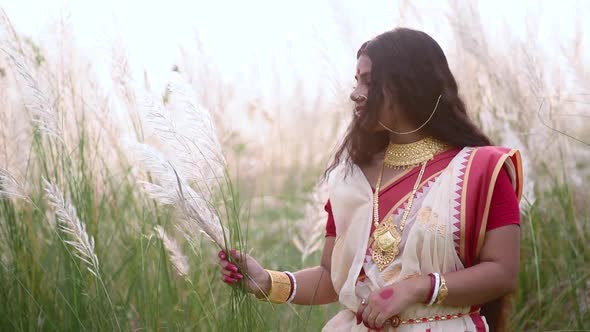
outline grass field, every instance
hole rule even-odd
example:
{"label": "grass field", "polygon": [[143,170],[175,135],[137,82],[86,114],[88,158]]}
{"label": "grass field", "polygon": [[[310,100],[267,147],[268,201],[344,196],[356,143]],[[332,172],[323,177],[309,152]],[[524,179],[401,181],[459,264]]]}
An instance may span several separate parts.
{"label": "grass field", "polygon": [[[202,73],[207,67],[190,58],[174,69],[178,81],[186,90],[151,91],[148,85],[132,81],[125,57],[118,57],[111,70],[116,94],[104,92],[88,64],[64,35],[65,47],[48,53],[41,44],[16,32],[6,16],[2,15],[2,40],[0,60],[0,272],[0,331],[318,331],[340,306],[303,307],[262,303],[220,282],[214,245],[195,231],[194,224],[180,222],[182,212],[145,193],[145,182],[164,183],[156,170],[145,168],[133,151],[139,142],[159,151],[187,180],[186,184],[201,189],[211,166],[211,156],[196,154],[193,144],[221,147],[224,160],[216,169],[222,169],[211,198],[225,225],[229,243],[254,255],[267,268],[293,271],[317,264],[323,237],[325,188],[317,183],[350,115],[346,99],[348,82],[336,82],[326,97],[311,99],[296,88],[293,98],[268,102],[287,116],[270,115],[261,139],[253,140],[227,125],[235,109],[248,110],[252,123],[269,117],[255,102],[259,96],[242,99],[236,107],[231,82],[221,82],[209,75],[208,98],[202,97]],[[521,148],[525,161],[526,185],[522,208],[522,261],[515,310],[511,322],[513,331],[590,330],[590,190],[590,161],[588,112],[590,77],[590,63],[583,47],[565,48],[558,60],[547,56],[536,43],[511,39],[505,48],[486,47],[486,33],[477,29],[466,31],[465,24],[478,27],[478,17],[449,16],[454,48],[446,51],[471,114],[496,143]],[[204,119],[190,116],[210,108],[215,127],[200,130]],[[220,142],[203,141],[203,133],[214,133]],[[564,61],[568,68],[556,70]]]}

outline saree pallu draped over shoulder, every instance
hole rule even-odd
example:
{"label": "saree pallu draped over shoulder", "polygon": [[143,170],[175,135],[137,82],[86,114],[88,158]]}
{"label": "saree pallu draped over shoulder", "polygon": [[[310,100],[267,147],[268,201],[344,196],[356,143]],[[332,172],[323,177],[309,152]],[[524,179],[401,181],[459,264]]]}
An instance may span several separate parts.
{"label": "saree pallu draped over shoulder", "polygon": [[[501,147],[488,146],[475,148],[467,147],[453,153],[445,152],[435,157],[423,179],[407,219],[400,246],[400,254],[382,271],[372,262],[370,241],[372,226],[373,191],[362,171],[356,165],[345,177],[345,166],[341,165],[330,174],[328,181],[331,209],[337,232],[332,258],[331,277],[340,302],[345,308],[327,323],[322,331],[369,331],[365,326],[356,324],[355,313],[359,306],[361,298],[368,296],[371,292],[404,279],[435,272],[446,273],[463,269],[476,264],[484,239],[494,185],[502,167],[506,169],[519,199],[522,191],[522,169],[519,151]],[[386,325],[384,331],[429,331],[433,332],[452,331],[488,331],[489,327],[478,306],[466,307],[415,304],[399,315],[403,323],[396,329]],[[392,218],[398,225],[413,184],[410,175],[407,180],[399,179],[389,190],[395,191],[397,195],[380,198],[379,219]],[[436,168],[445,157],[449,166]]]}

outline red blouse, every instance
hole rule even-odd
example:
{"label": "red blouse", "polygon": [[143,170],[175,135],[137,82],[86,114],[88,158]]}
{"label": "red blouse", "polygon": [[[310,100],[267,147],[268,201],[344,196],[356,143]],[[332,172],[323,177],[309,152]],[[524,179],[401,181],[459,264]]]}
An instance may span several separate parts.
{"label": "red blouse", "polygon": [[[489,231],[499,227],[515,224],[520,225],[520,213],[518,200],[507,171],[503,168],[500,172],[497,179],[492,196],[487,225],[486,226],[486,231]],[[336,229],[333,215],[331,209],[329,199],[325,206],[325,210],[328,214],[325,237],[336,236]]]}

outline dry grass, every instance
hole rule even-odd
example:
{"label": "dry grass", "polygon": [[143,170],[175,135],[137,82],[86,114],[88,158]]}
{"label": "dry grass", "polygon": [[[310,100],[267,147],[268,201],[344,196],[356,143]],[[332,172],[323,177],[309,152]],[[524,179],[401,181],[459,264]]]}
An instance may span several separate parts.
{"label": "dry grass", "polygon": [[[170,190],[177,177],[161,177],[168,169],[146,172],[129,149],[130,143],[152,147],[177,169],[187,188],[212,188],[223,178],[232,181],[230,198],[219,205],[218,216],[241,222],[242,244],[270,268],[294,270],[317,262],[323,236],[325,194],[316,182],[350,117],[347,95],[353,82],[345,78],[352,69],[329,62],[332,50],[318,48],[318,56],[324,65],[320,92],[310,97],[303,88],[306,72],[302,74],[288,99],[241,92],[239,84],[224,81],[203,55],[183,50],[181,60],[173,69],[176,80],[165,91],[152,91],[147,75],[142,82],[135,81],[123,47],[114,46],[111,69],[115,93],[107,93],[100,85],[91,66],[77,51],[68,24],[57,23],[54,36],[42,42],[29,40],[15,32],[4,12],[0,12],[0,180],[0,297],[10,299],[0,306],[0,330],[101,330],[128,329],[270,330],[288,327],[291,331],[316,330],[338,309],[335,305],[312,309],[238,303],[224,300],[230,291],[218,281],[213,245],[195,240],[194,228],[177,222],[182,213],[164,205],[178,202],[178,193]],[[507,33],[503,45],[496,45],[476,11],[450,0],[442,35],[449,36],[447,54],[472,116],[497,143],[522,149],[525,162],[526,184],[523,206],[523,257],[517,306],[513,319],[513,330],[583,329],[590,320],[588,280],[590,195],[584,186],[590,178],[588,119],[590,64],[581,29],[572,42],[565,42],[559,58],[548,56],[545,48],[533,38],[523,41]],[[355,48],[371,33],[354,29],[348,11],[334,2],[334,18],[342,37],[338,52],[347,52],[353,65]],[[407,25],[421,28],[421,3],[401,1],[399,19]],[[199,109],[212,110],[210,122],[190,117]],[[144,195],[142,181],[149,181],[147,187],[155,201]],[[99,278],[90,278],[81,266],[89,267]],[[173,238],[175,224],[186,237]],[[58,224],[47,223],[53,219],[57,208]],[[181,282],[171,277],[172,273],[183,276]],[[201,146],[221,146],[203,151]],[[154,229],[161,241],[153,241]]]}

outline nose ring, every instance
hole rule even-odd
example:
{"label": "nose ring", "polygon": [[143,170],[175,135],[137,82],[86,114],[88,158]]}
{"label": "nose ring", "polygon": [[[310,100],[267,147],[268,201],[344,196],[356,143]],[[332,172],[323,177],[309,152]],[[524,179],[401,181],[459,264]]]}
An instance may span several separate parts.
{"label": "nose ring", "polygon": [[367,100],[367,97],[365,95],[359,94],[361,95],[356,96],[354,99],[355,102],[363,102]]}

